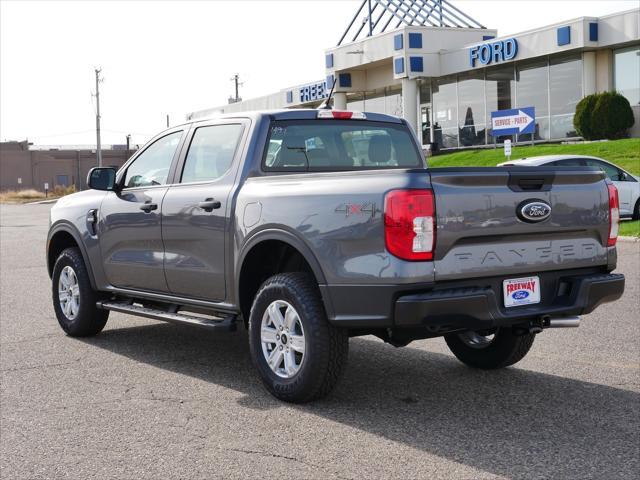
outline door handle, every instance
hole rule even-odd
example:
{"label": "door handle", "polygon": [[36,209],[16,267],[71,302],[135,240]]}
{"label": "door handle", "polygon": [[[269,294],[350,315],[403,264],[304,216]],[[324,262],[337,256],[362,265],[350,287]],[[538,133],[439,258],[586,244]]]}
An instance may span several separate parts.
{"label": "door handle", "polygon": [[208,198],[203,201],[198,203],[198,207],[202,209],[207,212],[211,212],[214,209],[218,209],[222,206],[220,201],[216,201],[212,198]]}
{"label": "door handle", "polygon": [[146,203],[140,206],[141,211],[142,210],[148,213],[158,208],[158,205],[155,203]]}

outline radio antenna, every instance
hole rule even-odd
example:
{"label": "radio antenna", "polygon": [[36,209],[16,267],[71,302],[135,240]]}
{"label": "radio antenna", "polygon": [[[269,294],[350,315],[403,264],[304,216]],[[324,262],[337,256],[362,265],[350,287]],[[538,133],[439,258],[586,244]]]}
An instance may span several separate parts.
{"label": "radio antenna", "polygon": [[333,83],[331,88],[329,94],[325,100],[318,108],[319,109],[324,109],[329,110],[333,109],[331,103],[336,83],[336,79],[334,76],[333,81]]}

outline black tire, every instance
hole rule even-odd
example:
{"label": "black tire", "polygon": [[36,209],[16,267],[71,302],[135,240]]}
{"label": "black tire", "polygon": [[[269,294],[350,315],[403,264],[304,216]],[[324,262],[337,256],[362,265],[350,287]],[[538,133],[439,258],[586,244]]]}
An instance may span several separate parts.
{"label": "black tire", "polygon": [[635,220],[640,220],[640,200],[639,198],[636,202],[633,213],[633,215],[632,219]]}
{"label": "black tire", "polygon": [[[311,276],[305,273],[295,272],[274,275],[263,283],[254,300],[249,318],[249,337],[252,360],[267,390],[277,398],[284,401],[294,403],[304,403],[326,396],[336,385],[346,365],[348,354],[348,332],[332,325],[328,322],[318,286]],[[295,309],[304,332],[304,358],[300,362],[298,371],[289,378],[279,377],[269,365],[264,353],[261,338],[262,319],[268,307],[275,301],[285,301]]]}
{"label": "black tire", "polygon": [[494,335],[493,340],[485,345],[472,346],[463,340],[463,334],[453,334],[445,336],[445,340],[452,353],[462,362],[471,367],[483,369],[497,369],[507,367],[516,363],[525,357],[532,345],[535,338],[535,334],[529,333],[522,335],[514,335],[512,329],[508,328],[499,328]]}
{"label": "black tire", "polygon": [[[92,289],[88,273],[81,254],[78,248],[67,248],[58,257],[54,266],[52,278],[52,295],[54,308],[58,322],[63,330],[69,335],[75,337],[93,336],[102,331],[108,319],[109,311],[96,308],[96,302],[102,297]],[[76,276],[79,294],[78,309],[71,319],[62,309],[58,290],[60,277],[65,267],[70,267]]]}

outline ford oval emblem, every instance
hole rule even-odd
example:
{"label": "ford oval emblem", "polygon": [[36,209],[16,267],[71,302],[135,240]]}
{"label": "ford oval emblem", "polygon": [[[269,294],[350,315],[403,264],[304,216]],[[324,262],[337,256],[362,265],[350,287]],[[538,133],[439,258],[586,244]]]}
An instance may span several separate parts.
{"label": "ford oval emblem", "polygon": [[529,223],[534,223],[543,221],[549,217],[551,213],[551,206],[545,201],[537,199],[530,199],[524,201],[517,206],[517,216],[522,220]]}
{"label": "ford oval emblem", "polygon": [[525,290],[518,290],[512,294],[512,298],[516,300],[519,300],[527,298],[529,296],[529,292],[528,292]]}

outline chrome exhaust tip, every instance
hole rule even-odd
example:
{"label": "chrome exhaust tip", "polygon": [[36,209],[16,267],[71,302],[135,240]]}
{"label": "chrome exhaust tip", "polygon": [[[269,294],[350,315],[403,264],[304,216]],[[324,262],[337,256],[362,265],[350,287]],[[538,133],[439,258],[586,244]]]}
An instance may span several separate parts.
{"label": "chrome exhaust tip", "polygon": [[543,318],[543,328],[576,328],[580,326],[580,322],[581,320],[579,316],[553,317],[547,317]]}

